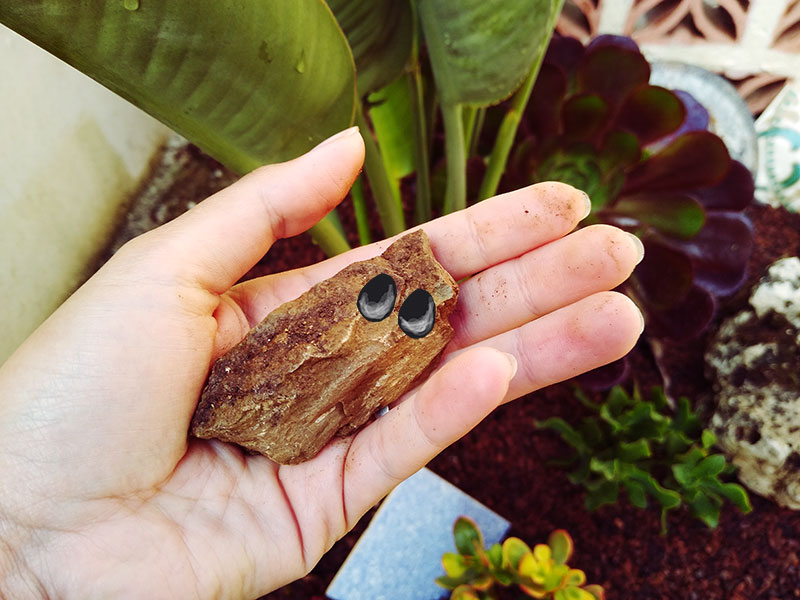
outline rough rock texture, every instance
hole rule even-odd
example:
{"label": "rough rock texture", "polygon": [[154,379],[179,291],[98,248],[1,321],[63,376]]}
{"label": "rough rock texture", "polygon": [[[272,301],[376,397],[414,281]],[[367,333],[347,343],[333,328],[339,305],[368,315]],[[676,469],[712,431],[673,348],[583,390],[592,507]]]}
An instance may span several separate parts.
{"label": "rough rock texture", "polygon": [[749,301],[752,306],[724,322],[709,347],[706,356],[718,397],[718,406],[711,422],[723,448],[739,468],[739,479],[751,489],[789,508],[800,509],[800,259],[794,257],[779,260],[770,267],[767,274],[753,291]]}
{"label": "rough rock texture", "polygon": [[[277,308],[249,333],[243,341],[215,362],[192,422],[191,431],[196,437],[222,439],[261,453],[282,464],[300,463],[316,455],[334,435],[348,435],[367,422],[376,410],[398,399],[441,353],[454,332],[447,319],[456,304],[458,286],[433,256],[425,233],[420,230],[401,237],[379,257],[350,265],[333,277],[318,284],[298,298]],[[392,314],[379,322],[370,322],[357,310],[357,297],[367,282],[383,272],[393,277],[397,287],[397,299]],[[432,331],[422,338],[411,338],[398,327],[398,311],[404,300],[418,288],[428,291],[436,304],[436,320]]]}

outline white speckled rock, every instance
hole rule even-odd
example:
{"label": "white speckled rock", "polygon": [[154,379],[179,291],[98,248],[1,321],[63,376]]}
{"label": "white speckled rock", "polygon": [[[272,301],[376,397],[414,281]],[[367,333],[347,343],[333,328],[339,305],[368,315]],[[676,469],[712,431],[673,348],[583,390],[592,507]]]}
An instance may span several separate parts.
{"label": "white speckled rock", "polygon": [[712,420],[712,427],[718,436],[720,445],[738,467],[740,480],[752,490],[792,509],[800,509],[800,259],[793,257],[779,260],[770,267],[767,274],[754,289],[750,298],[751,306],[723,323],[706,353],[706,362],[713,380],[718,399],[718,406]]}

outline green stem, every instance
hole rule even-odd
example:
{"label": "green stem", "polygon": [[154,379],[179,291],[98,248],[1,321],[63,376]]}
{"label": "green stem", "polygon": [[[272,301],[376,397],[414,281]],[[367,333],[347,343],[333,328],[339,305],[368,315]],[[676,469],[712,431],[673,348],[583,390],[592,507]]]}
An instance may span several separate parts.
{"label": "green stem", "polygon": [[442,104],[442,111],[445,134],[445,144],[447,180],[444,204],[444,210],[445,214],[466,208],[466,158],[462,112],[462,105],[455,103],[447,105]]}
{"label": "green stem", "polygon": [[522,115],[529,100],[544,57],[549,35],[544,41],[537,58],[522,85],[512,96],[511,105],[500,126],[481,187],[479,191],[478,199],[482,200],[495,195],[501,178],[505,170],[508,159]]}
{"label": "green stem", "polygon": [[417,224],[431,220],[431,197],[427,127],[427,121],[424,109],[424,92],[419,65],[417,62],[414,67],[406,76],[409,90],[414,128],[413,132],[415,148],[414,157],[415,161],[417,190],[414,219]]}
{"label": "green stem", "polygon": [[478,146],[480,139],[480,134],[482,130],[486,115],[487,109],[486,107],[482,107],[477,110],[477,115],[469,141],[468,148],[468,157],[477,155],[478,150]]}
{"label": "green stem", "polygon": [[309,232],[313,240],[320,246],[327,256],[333,256],[350,250],[350,246],[342,233],[338,227],[334,218],[329,214],[310,229]]}
{"label": "green stem", "polygon": [[360,244],[363,246],[371,243],[371,236],[368,221],[366,202],[363,187],[363,181],[362,176],[358,176],[351,189],[351,198],[353,204]]}
{"label": "green stem", "polygon": [[476,123],[478,111],[478,108],[474,106],[463,106],[462,111],[462,118],[464,129],[464,140],[465,148],[469,148]]}
{"label": "green stem", "polygon": [[360,128],[365,145],[365,160],[364,167],[376,205],[384,232],[387,237],[401,233],[405,230],[405,221],[401,205],[393,194],[391,184],[380,151],[365,117],[361,103],[357,101],[356,116],[356,123]]}

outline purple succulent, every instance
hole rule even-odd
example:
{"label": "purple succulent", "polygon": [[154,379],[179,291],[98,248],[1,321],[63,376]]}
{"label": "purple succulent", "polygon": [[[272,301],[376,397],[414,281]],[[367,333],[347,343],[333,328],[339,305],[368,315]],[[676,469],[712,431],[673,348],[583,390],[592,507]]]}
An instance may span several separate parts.
{"label": "purple succulent", "polygon": [[649,85],[650,66],[631,38],[601,35],[585,47],[575,39],[555,35],[548,50],[520,128],[520,138],[505,181],[509,188],[545,180],[562,180],[586,191],[592,199],[592,213],[583,224],[603,222],[616,225],[639,236],[646,249],[645,257],[623,288],[645,312],[648,336],[685,340],[698,335],[715,315],[716,297],[733,293],[744,281],[747,261],[753,247],[753,227],[742,211],[752,202],[754,187],[749,169],[731,158],[722,139],[708,131],[708,113],[690,94]]}

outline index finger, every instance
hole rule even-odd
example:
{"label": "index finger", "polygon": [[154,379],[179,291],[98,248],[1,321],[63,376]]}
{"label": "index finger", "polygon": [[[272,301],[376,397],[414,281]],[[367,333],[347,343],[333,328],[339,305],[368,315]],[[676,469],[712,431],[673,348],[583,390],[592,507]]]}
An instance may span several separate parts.
{"label": "index finger", "polygon": [[[429,237],[434,256],[457,281],[522,254],[568,234],[590,212],[591,202],[585,193],[569,185],[556,182],[547,182],[533,185],[485,200],[464,210],[441,217],[411,229],[423,229]],[[351,263],[378,256],[405,232],[396,236],[355,249],[310,266],[245,282],[233,288],[232,294],[252,325],[277,306],[298,296],[315,284],[334,275]]]}
{"label": "index finger", "polygon": [[[567,184],[556,182],[545,182],[536,184],[482,201],[464,210],[444,216],[409,230],[422,228],[428,236],[435,256],[448,272],[457,280],[524,253],[568,234],[589,212],[592,204],[585,193]],[[306,276],[317,281],[327,278],[354,261],[365,260],[378,255],[404,233],[357,249],[305,268]]]}

